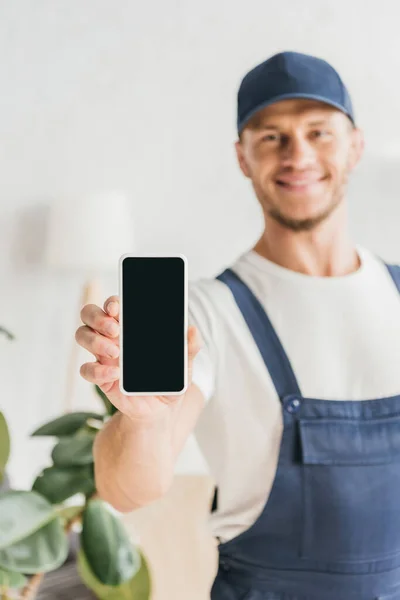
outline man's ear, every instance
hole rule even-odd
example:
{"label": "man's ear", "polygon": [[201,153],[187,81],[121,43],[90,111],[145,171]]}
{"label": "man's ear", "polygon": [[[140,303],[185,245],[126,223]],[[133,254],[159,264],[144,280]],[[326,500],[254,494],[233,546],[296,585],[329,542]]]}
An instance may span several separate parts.
{"label": "man's ear", "polygon": [[235,148],[238,161],[241,170],[245,177],[250,178],[250,171],[247,164],[245,156],[244,149],[242,142],[239,140],[235,142]]}
{"label": "man's ear", "polygon": [[363,154],[365,146],[365,141],[363,132],[358,128],[354,128],[351,132],[351,140],[350,153],[349,164],[351,171],[355,168],[359,162]]}

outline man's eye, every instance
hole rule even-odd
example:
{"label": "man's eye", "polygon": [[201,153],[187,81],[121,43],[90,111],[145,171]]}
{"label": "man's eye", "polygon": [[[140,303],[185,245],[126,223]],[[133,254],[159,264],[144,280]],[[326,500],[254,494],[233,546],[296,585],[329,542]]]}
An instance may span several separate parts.
{"label": "man's eye", "polygon": [[262,141],[272,142],[277,141],[279,136],[275,134],[269,134],[262,137]]}
{"label": "man's eye", "polygon": [[318,138],[321,137],[328,137],[330,134],[331,133],[326,130],[316,130],[312,132],[312,134],[313,136]]}

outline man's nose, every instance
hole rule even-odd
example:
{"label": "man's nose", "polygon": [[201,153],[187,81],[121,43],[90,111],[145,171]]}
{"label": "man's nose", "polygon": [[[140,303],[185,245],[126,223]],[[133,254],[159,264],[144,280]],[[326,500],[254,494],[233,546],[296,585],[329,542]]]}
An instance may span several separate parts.
{"label": "man's nose", "polygon": [[288,139],[282,150],[281,157],[283,167],[290,167],[301,170],[314,166],[316,161],[316,154],[315,150],[310,142],[302,137],[298,136]]}

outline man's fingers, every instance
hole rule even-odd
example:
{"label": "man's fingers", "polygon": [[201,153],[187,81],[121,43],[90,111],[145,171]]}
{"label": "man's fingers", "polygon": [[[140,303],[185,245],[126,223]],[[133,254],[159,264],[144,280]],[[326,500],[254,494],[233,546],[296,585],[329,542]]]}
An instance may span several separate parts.
{"label": "man's fingers", "polygon": [[120,308],[119,297],[116,295],[110,297],[105,301],[104,306],[104,311],[110,315],[112,317],[118,321],[119,321],[119,310]]}
{"label": "man's fingers", "polygon": [[116,359],[119,355],[119,351],[118,340],[108,338],[98,333],[97,333],[87,326],[80,326],[75,334],[75,338],[79,345],[96,356]]}
{"label": "man's fingers", "polygon": [[107,315],[99,306],[92,304],[87,304],[82,308],[80,316],[83,323],[102,334],[108,337],[115,338],[119,336],[119,324],[115,319]]}
{"label": "man's fingers", "polygon": [[86,380],[92,383],[99,385],[109,382],[114,381],[119,379],[120,372],[119,368],[115,366],[113,367],[103,365],[98,362],[83,364],[80,368],[80,375]]}

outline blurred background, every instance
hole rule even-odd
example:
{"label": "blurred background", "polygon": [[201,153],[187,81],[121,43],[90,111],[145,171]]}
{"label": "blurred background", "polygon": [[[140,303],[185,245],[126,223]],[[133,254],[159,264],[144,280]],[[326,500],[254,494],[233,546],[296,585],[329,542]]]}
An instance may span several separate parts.
{"label": "blurred background", "polygon": [[[236,94],[241,78],[254,65],[282,49],[314,54],[329,61],[338,70],[351,93],[358,123],[365,131],[366,153],[351,182],[349,190],[352,229],[356,240],[389,261],[400,262],[398,177],[400,162],[400,121],[397,116],[400,97],[400,42],[396,0],[339,0],[334,3],[321,0],[275,2],[226,0],[147,2],[96,0],[16,0],[0,3],[0,283],[0,322],[17,336],[13,344],[0,337],[1,405],[11,429],[12,445],[9,473],[15,487],[28,488],[48,459],[50,441],[28,437],[37,426],[64,411],[67,393],[73,410],[93,409],[99,401],[77,371],[87,358],[78,353],[71,357],[85,282],[95,278],[97,287],[90,290],[103,300],[117,291],[117,265],[109,261],[121,244],[121,252],[182,253],[188,257],[190,279],[213,276],[253,244],[263,227],[261,213],[248,183],[241,174],[234,155]],[[190,439],[177,465],[178,475],[205,475],[207,469],[194,441]],[[95,258],[85,243],[85,234],[97,250]],[[76,250],[68,265],[68,248]],[[56,226],[50,218],[56,208]],[[68,244],[60,250],[64,234]]]}

